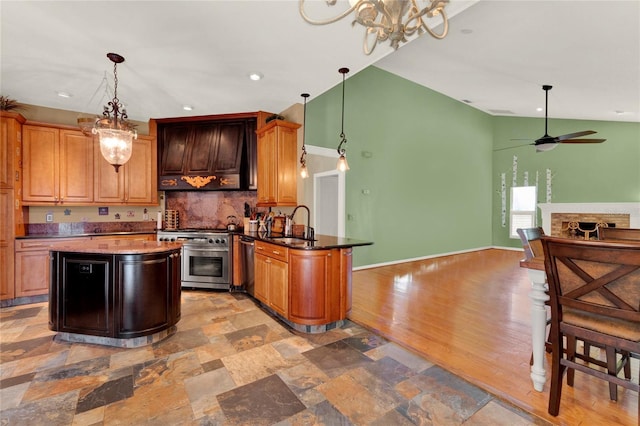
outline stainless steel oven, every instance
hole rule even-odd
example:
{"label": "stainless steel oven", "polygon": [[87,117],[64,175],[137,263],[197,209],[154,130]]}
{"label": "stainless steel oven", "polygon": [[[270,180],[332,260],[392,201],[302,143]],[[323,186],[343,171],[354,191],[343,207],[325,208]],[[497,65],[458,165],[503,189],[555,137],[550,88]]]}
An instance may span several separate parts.
{"label": "stainless steel oven", "polygon": [[157,236],[158,241],[177,241],[182,242],[182,287],[230,290],[230,284],[230,239],[228,233],[206,230],[178,230],[174,231],[158,231]]}

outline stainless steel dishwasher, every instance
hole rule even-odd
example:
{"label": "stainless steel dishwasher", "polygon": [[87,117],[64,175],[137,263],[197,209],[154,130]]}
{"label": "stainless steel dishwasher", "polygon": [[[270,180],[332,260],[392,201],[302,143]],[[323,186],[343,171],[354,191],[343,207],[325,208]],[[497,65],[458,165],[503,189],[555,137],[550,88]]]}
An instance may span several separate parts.
{"label": "stainless steel dishwasher", "polygon": [[254,295],[255,276],[254,267],[254,243],[253,239],[241,236],[240,239],[240,258],[243,281],[242,284],[242,289],[252,296]]}

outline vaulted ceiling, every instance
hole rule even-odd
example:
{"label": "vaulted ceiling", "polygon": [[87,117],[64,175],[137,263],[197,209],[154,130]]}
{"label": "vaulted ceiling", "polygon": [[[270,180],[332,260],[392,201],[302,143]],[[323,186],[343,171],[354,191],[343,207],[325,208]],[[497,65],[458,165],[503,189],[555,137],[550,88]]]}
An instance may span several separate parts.
{"label": "vaulted ceiling", "polygon": [[[125,103],[130,118],[141,121],[156,118],[263,110],[278,112],[301,100],[300,93],[309,92],[312,99],[340,82],[339,67],[350,67],[351,75],[372,64],[493,115],[543,117],[544,97],[542,83],[555,86],[550,93],[549,110],[550,117],[616,121],[640,121],[640,1],[472,1],[452,0],[448,8],[451,18],[449,35],[440,41],[423,34],[395,51],[383,42],[368,56],[362,52],[364,29],[358,25],[351,27],[351,16],[329,26],[311,26],[300,17],[297,0],[277,1],[0,1],[1,68],[0,93],[24,103],[97,114],[108,99],[99,87],[105,75],[113,87],[113,64],[105,57],[108,52],[117,52],[127,59],[118,68],[118,97]],[[309,11],[326,16],[337,14],[336,8],[346,7],[346,0],[341,0],[332,8],[313,0]],[[256,82],[248,79],[249,72],[260,72],[265,78]],[[193,111],[183,111],[183,105],[193,106]],[[68,93],[68,98],[59,97],[58,92]]]}

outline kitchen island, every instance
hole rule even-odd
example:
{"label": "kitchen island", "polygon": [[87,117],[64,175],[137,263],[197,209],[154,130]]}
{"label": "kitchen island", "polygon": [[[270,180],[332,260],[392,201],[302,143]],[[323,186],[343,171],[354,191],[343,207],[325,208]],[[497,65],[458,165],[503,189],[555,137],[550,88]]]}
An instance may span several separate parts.
{"label": "kitchen island", "polygon": [[342,326],[351,309],[352,265],[352,247],[370,245],[372,242],[322,235],[316,235],[313,240],[260,233],[244,233],[242,237],[254,240],[255,283],[253,295],[261,304],[293,328],[299,331],[309,333],[319,333]]}
{"label": "kitchen island", "polygon": [[58,246],[51,253],[51,269],[49,295],[49,329],[58,332],[56,338],[61,340],[124,347],[138,347],[156,342],[173,334],[181,315],[181,299],[180,270],[181,243],[111,239],[103,239]]}

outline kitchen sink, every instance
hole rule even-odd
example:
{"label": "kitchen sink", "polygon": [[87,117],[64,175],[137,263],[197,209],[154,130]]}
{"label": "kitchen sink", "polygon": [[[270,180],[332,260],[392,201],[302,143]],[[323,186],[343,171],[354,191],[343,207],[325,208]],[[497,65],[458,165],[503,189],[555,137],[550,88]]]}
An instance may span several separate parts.
{"label": "kitchen sink", "polygon": [[312,242],[316,240],[309,240],[301,238],[293,237],[271,237],[271,239],[277,242],[278,242],[289,245],[305,245],[308,243],[314,243]]}

